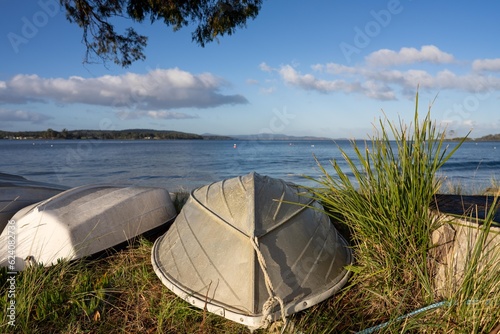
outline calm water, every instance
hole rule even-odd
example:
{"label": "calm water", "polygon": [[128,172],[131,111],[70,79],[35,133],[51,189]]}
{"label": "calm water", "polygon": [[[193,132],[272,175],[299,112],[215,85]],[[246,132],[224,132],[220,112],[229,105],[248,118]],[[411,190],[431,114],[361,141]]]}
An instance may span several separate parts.
{"label": "calm water", "polygon": [[[255,171],[262,174],[305,185],[315,185],[310,181],[303,179],[302,175],[317,177],[321,175],[314,159],[315,155],[332,174],[334,172],[328,161],[335,158],[340,164],[342,160],[337,145],[352,153],[349,141],[209,141],[189,140],[167,141],[23,141],[0,140],[0,172],[22,175],[32,180],[75,186],[98,183],[125,184],[166,187],[170,192],[182,189],[192,189],[209,183]],[[465,143],[442,169],[440,175],[469,188],[478,189],[490,186],[492,178],[500,179],[500,142]]]}

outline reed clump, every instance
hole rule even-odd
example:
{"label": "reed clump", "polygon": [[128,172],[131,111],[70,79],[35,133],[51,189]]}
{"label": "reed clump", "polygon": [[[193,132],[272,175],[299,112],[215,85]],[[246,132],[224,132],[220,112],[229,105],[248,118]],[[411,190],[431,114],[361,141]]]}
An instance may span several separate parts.
{"label": "reed clump", "polygon": [[[330,314],[327,326],[322,326],[317,332],[330,332],[329,326],[335,326],[340,333],[366,329],[374,325],[373,331],[392,333],[410,332],[421,333],[488,333],[496,326],[500,312],[490,309],[500,301],[499,265],[500,241],[491,241],[492,210],[475,235],[476,242],[470,244],[466,251],[465,278],[459,284],[449,288],[446,297],[436,291],[436,275],[438,266],[433,250],[441,246],[433,240],[433,233],[445,225],[459,224],[449,217],[432,211],[429,207],[442,185],[442,180],[436,177],[436,173],[461,145],[462,141],[452,149],[445,145],[445,131],[440,131],[430,119],[431,107],[423,119],[419,119],[417,94],[413,123],[408,126],[401,122],[397,125],[381,118],[376,135],[361,146],[358,142],[352,141],[354,156],[349,156],[339,147],[344,161],[349,167],[344,171],[336,161],[331,161],[332,172],[317,162],[323,176],[315,180],[319,186],[308,188],[315,198],[322,203],[326,211],[339,226],[339,230],[346,230],[350,238],[356,262],[349,268],[353,275],[349,286],[327,307]],[[485,240],[493,244],[485,253]],[[309,319],[302,328],[307,328]],[[471,301],[481,301],[481,305]],[[479,224],[470,228],[475,229]]]}

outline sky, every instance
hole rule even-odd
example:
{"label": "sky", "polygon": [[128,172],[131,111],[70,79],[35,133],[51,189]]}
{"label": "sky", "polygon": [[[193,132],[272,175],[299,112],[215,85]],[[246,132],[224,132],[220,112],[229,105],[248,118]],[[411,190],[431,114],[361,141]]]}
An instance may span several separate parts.
{"label": "sky", "polygon": [[68,21],[57,0],[0,0],[0,131],[83,129],[117,130],[140,128],[226,135],[249,134],[280,134],[337,138],[366,138],[372,136],[380,119],[409,124],[414,118],[416,92],[419,92],[419,116],[425,116],[430,108],[430,118],[450,136],[461,136],[470,132],[471,138],[500,133],[500,19],[500,2],[492,0],[474,1],[415,0],[351,1],[324,0],[310,1],[282,0],[264,1],[259,15],[236,33],[202,47],[191,41],[192,25],[175,32],[161,22],[149,23],[118,22],[118,27],[133,26],[139,33],[149,36],[145,59],[125,68],[109,63],[84,64],[85,51],[81,29]]}

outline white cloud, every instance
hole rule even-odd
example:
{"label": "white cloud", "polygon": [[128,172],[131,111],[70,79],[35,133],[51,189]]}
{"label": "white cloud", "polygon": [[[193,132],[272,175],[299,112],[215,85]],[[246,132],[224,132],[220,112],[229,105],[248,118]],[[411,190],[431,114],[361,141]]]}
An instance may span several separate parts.
{"label": "white cloud", "polygon": [[78,103],[101,106],[134,108],[140,110],[159,110],[183,108],[208,108],[228,104],[238,104],[249,103],[243,95],[224,95],[219,92],[226,84],[223,80],[209,73],[195,75],[177,68],[172,69],[157,69],[145,74],[128,73],[117,76],[107,75],[95,78],[84,78],[75,76],[67,78],[42,78],[36,75],[17,75],[8,81],[0,82],[0,103],[52,102],[65,104]]}
{"label": "white cloud", "polygon": [[0,109],[0,121],[5,122],[30,122],[34,124],[39,124],[51,119],[53,119],[53,117],[45,115],[40,113],[28,111],[20,110],[12,110]]}
{"label": "white cloud", "polygon": [[268,95],[274,93],[276,91],[276,87],[268,87],[266,88],[261,88],[260,91],[262,94]]}
{"label": "white cloud", "polygon": [[259,83],[259,81],[255,79],[247,79],[246,82],[247,84],[252,85],[258,85]]}
{"label": "white cloud", "polygon": [[168,111],[147,111],[143,110],[141,111],[117,111],[116,114],[120,119],[125,120],[129,120],[142,118],[146,117],[156,119],[190,119],[199,118],[198,116],[194,116],[183,113],[174,112]]}
{"label": "white cloud", "polygon": [[492,71],[496,72],[500,71],[500,58],[495,58],[497,59],[480,59],[476,60],[472,63],[472,67],[474,71]]}
{"label": "white cloud", "polygon": [[[500,71],[500,59],[483,59],[472,62],[468,73],[463,71],[464,67],[456,61],[453,55],[440,51],[436,46],[423,46],[420,51],[414,48],[404,48],[397,52],[385,49],[374,52],[368,57],[366,63],[355,66],[348,66],[337,63],[315,64],[311,66],[311,73],[300,73],[298,69],[292,65],[284,65],[272,71],[279,74],[282,81],[286,84],[300,89],[327,94],[338,92],[349,94],[353,93],[360,94],[372,99],[385,100],[393,100],[401,96],[412,97],[417,88],[431,90],[436,93],[443,90],[454,90],[474,94],[489,94],[493,92],[500,92],[500,76],[494,71]],[[439,70],[430,71],[420,64],[422,62],[446,63],[450,68],[443,68]],[[375,67],[369,65],[399,65],[404,64],[414,64],[407,70],[396,69],[389,67]],[[453,65],[458,68],[460,72],[454,71]],[[382,55],[388,56],[385,60]],[[271,68],[266,64],[266,69]]]}
{"label": "white cloud", "polygon": [[303,75],[297,72],[293,67],[289,65],[285,65],[280,68],[279,72],[282,78],[287,84],[299,87],[306,90],[314,90],[325,93],[335,91],[351,91],[352,87],[344,81],[340,80],[333,80],[331,81],[318,79],[311,74],[307,74]]}
{"label": "white cloud", "polygon": [[334,63],[329,63],[324,65],[320,64],[313,65],[312,68],[315,71],[328,73],[333,75],[352,74],[360,74],[361,71],[362,73],[362,68],[356,67],[352,67]]}
{"label": "white cloud", "polygon": [[437,64],[445,64],[454,62],[454,57],[450,54],[442,51],[434,45],[426,45],[421,47],[421,49],[403,47],[398,52],[387,49],[382,49],[368,55],[365,59],[366,63],[371,66],[394,66],[417,63],[422,63],[427,62]]}
{"label": "white cloud", "polygon": [[265,72],[271,72],[273,69],[264,62],[262,62],[259,66],[260,70],[261,70]]}
{"label": "white cloud", "polygon": [[388,86],[383,83],[372,80],[367,80],[369,81],[364,82],[362,86],[363,90],[359,92],[370,98],[380,100],[395,100],[396,96],[395,92],[388,87]]}
{"label": "white cloud", "polygon": [[310,74],[303,75],[298,72],[290,65],[285,65],[280,68],[279,72],[283,80],[286,84],[298,87],[307,90],[314,90],[323,93],[341,92],[348,93],[360,93],[372,98],[384,100],[395,98],[394,94],[387,86],[382,83],[378,83],[371,81],[362,82],[357,80],[351,82],[344,80],[326,80],[317,78]]}

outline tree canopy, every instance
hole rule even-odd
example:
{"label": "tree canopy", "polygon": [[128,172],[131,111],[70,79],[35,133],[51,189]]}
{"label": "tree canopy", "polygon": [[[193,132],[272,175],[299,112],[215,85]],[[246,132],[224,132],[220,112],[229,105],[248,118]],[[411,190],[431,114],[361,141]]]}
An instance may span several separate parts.
{"label": "tree canopy", "polygon": [[65,8],[67,19],[83,29],[83,36],[82,40],[86,47],[85,63],[95,56],[105,61],[111,61],[124,67],[131,65],[135,61],[145,59],[144,49],[147,44],[147,37],[137,33],[133,27],[126,28],[124,32],[117,32],[115,28],[116,20],[124,18],[141,23],[148,19],[152,24],[156,21],[161,21],[175,31],[192,24],[196,27],[192,34],[192,40],[203,47],[208,43],[214,41],[218,36],[231,35],[239,28],[245,27],[248,19],[254,19],[258,14],[263,0],[60,0],[61,5]]}

